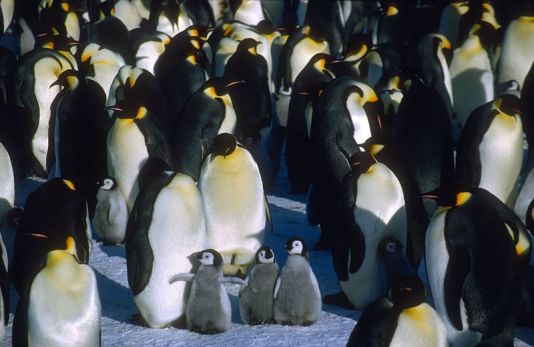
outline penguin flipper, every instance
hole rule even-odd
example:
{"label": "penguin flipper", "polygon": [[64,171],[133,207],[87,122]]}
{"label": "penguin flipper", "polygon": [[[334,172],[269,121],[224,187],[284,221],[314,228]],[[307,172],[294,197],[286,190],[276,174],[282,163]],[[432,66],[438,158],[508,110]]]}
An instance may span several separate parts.
{"label": "penguin flipper", "polygon": [[169,284],[171,284],[175,282],[180,281],[192,282],[195,276],[194,274],[190,273],[180,273],[173,276],[169,279]]}
{"label": "penguin flipper", "polygon": [[469,271],[469,261],[467,251],[463,249],[457,249],[447,247],[449,248],[449,260],[445,274],[443,286],[444,286],[444,298],[447,314],[453,326],[458,330],[464,330],[461,314],[461,307],[460,303],[463,295],[464,284]]}
{"label": "penguin flipper", "polygon": [[235,284],[242,286],[246,286],[247,284],[247,282],[237,277],[228,276],[224,276],[220,281],[220,283]]}
{"label": "penguin flipper", "polygon": [[276,299],[280,288],[281,282],[280,277],[279,275],[276,281],[275,288],[274,286],[273,298]]}

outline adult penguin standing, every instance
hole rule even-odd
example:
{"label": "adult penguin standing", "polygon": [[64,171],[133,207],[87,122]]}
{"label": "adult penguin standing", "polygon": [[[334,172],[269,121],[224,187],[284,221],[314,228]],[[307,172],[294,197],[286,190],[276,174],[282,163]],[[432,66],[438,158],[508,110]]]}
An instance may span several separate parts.
{"label": "adult penguin standing", "polygon": [[310,177],[312,169],[312,159],[313,155],[310,151],[310,137],[312,110],[312,100],[318,96],[319,92],[327,83],[331,81],[334,77],[327,67],[330,60],[330,56],[324,53],[319,53],[314,56],[298,76],[293,86],[291,98],[289,105],[287,127],[286,158],[286,162],[288,174],[288,179],[291,185],[291,192],[298,193],[303,193],[307,192],[310,184]]}

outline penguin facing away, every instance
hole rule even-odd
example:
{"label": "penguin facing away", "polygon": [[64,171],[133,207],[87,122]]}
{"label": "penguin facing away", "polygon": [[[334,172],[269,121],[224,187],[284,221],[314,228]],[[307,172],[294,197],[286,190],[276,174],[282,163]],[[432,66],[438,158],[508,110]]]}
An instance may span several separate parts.
{"label": "penguin facing away", "polygon": [[101,306],[95,273],[89,265],[79,263],[76,258],[75,241],[71,236],[66,238],[66,249],[57,249],[49,251],[44,259],[44,265],[31,280],[27,293],[23,294],[18,304],[13,327],[13,344],[19,346],[30,346],[37,342],[40,344],[58,346],[78,346],[87,347],[100,345],[100,336]]}
{"label": "penguin facing away", "polygon": [[254,255],[263,242],[267,218],[266,213],[266,202],[262,181],[257,164],[249,152],[238,144],[234,136],[223,132],[215,138],[210,151],[203,162],[200,173],[199,186],[206,215],[206,231],[210,245],[220,252],[224,260],[224,272],[228,275],[246,274],[248,268],[254,260]]}
{"label": "penguin facing away", "polygon": [[186,311],[187,326],[190,331],[206,334],[220,333],[229,330],[231,325],[231,306],[229,298],[223,283],[237,283],[243,285],[243,281],[236,278],[223,278],[222,274],[223,264],[223,259],[219,252],[213,249],[207,249],[196,253],[196,258],[200,261],[200,265],[195,274],[178,274],[169,279],[169,283],[171,284],[177,281],[191,281],[192,283]]}
{"label": "penguin facing away", "polygon": [[246,284],[239,292],[239,304],[241,319],[243,323],[252,325],[269,323],[273,321],[273,295],[279,269],[276,263],[273,251],[269,246],[263,246],[256,252],[256,263],[250,270],[245,280]]}
{"label": "penguin facing away", "polygon": [[116,181],[112,177],[108,177],[98,183],[99,187],[97,194],[97,199],[94,217],[93,215],[92,223],[95,233],[101,238],[104,243],[117,244],[122,243],[124,240],[128,218],[128,210],[126,202],[118,189]]}
{"label": "penguin facing away", "polygon": [[140,173],[140,191],[128,220],[125,243],[129,284],[134,296],[134,301],[145,323],[152,328],[161,328],[182,323],[186,308],[189,285],[184,282],[169,284],[168,280],[173,274],[190,272],[194,269],[190,257],[194,252],[207,246],[204,212],[200,193],[193,179],[185,174],[162,171],[166,165],[156,158],[150,158]]}
{"label": "penguin facing away", "polygon": [[285,325],[310,325],[315,323],[319,318],[322,306],[320,292],[317,280],[311,268],[308,260],[309,254],[306,242],[302,239],[297,237],[292,237],[286,243],[286,248],[288,251],[289,255],[277,281],[274,293],[274,318],[277,323]]}

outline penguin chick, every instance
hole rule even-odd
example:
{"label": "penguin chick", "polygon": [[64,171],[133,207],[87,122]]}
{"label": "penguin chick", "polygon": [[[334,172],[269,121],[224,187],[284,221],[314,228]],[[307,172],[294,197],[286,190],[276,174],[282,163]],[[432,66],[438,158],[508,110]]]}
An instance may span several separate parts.
{"label": "penguin chick", "polygon": [[123,242],[124,240],[128,218],[128,212],[126,203],[120,192],[117,188],[117,183],[113,178],[109,177],[98,183],[99,187],[97,194],[97,201],[94,216],[92,222],[93,227],[97,235],[106,243],[114,244]]}
{"label": "penguin chick", "polygon": [[310,325],[315,323],[319,318],[322,306],[320,293],[317,280],[309,264],[308,259],[309,254],[306,242],[302,238],[294,237],[288,240],[285,246],[289,254],[287,261],[281,272],[276,284],[274,295],[274,318],[277,323],[285,325]]}
{"label": "penguin chick", "polygon": [[248,284],[242,288],[239,294],[240,302],[240,313],[243,323],[252,325],[268,323],[273,320],[273,293],[278,275],[279,268],[276,263],[273,251],[269,246],[262,246],[256,253],[256,263],[251,269],[245,281]]}
{"label": "penguin chick", "polygon": [[207,249],[197,253],[195,255],[201,264],[194,275],[187,273],[178,274],[172,277],[169,281],[170,284],[180,280],[192,282],[190,295],[187,303],[186,314],[188,330],[204,334],[212,334],[225,332],[230,329],[231,323],[231,304],[223,283],[230,282],[244,284],[244,281],[234,278],[223,278],[222,274],[223,266],[223,260],[221,254],[215,250],[211,249]]}

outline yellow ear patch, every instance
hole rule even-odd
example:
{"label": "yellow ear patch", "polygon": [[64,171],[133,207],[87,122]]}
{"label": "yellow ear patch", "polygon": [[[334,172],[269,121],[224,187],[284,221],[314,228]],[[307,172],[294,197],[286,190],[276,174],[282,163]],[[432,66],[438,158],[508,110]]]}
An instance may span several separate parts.
{"label": "yellow ear patch", "polygon": [[456,195],[456,206],[461,206],[464,204],[471,198],[472,194],[468,192],[461,192]]}
{"label": "yellow ear patch", "polygon": [[68,12],[70,10],[70,6],[69,3],[65,2],[62,2],[61,5],[62,9],[66,12]]}
{"label": "yellow ear patch", "polygon": [[190,55],[185,59],[188,61],[192,64],[195,65],[197,65],[197,60],[195,55]]}
{"label": "yellow ear patch", "polygon": [[251,47],[247,50],[253,55],[257,55],[257,51],[256,47]]}
{"label": "yellow ear patch", "polygon": [[66,241],[66,251],[71,254],[74,255],[76,254],[75,243],[74,238],[69,236]]}
{"label": "yellow ear patch", "polygon": [[195,48],[198,49],[200,49],[200,45],[198,41],[196,40],[190,40],[191,45]]}
{"label": "yellow ear patch", "polygon": [[190,36],[197,37],[199,36],[199,33],[197,29],[192,29],[188,30],[188,33]]}
{"label": "yellow ear patch", "polygon": [[143,106],[141,106],[140,108],[139,106],[135,119],[139,120],[144,118],[146,116],[147,112],[147,108]]}
{"label": "yellow ear patch", "polygon": [[375,155],[379,153],[385,146],[381,144],[372,144],[369,149],[370,154],[374,156]]}
{"label": "yellow ear patch", "polygon": [[378,98],[376,94],[372,89],[368,100],[369,102],[373,102],[373,103],[378,101]]}
{"label": "yellow ear patch", "polygon": [[217,94],[214,87],[209,87],[204,90],[204,93],[209,96],[209,97],[213,99],[217,97]]}
{"label": "yellow ear patch", "polygon": [[399,11],[398,8],[392,5],[391,5],[387,7],[386,11],[386,15],[388,16],[392,16],[398,14]]}
{"label": "yellow ear patch", "polygon": [[74,191],[76,191],[75,186],[72,181],[65,179],[63,179],[63,181],[68,188]]}
{"label": "yellow ear patch", "polygon": [[42,47],[43,47],[43,48],[54,49],[54,45],[53,42],[48,42],[44,43]]}

